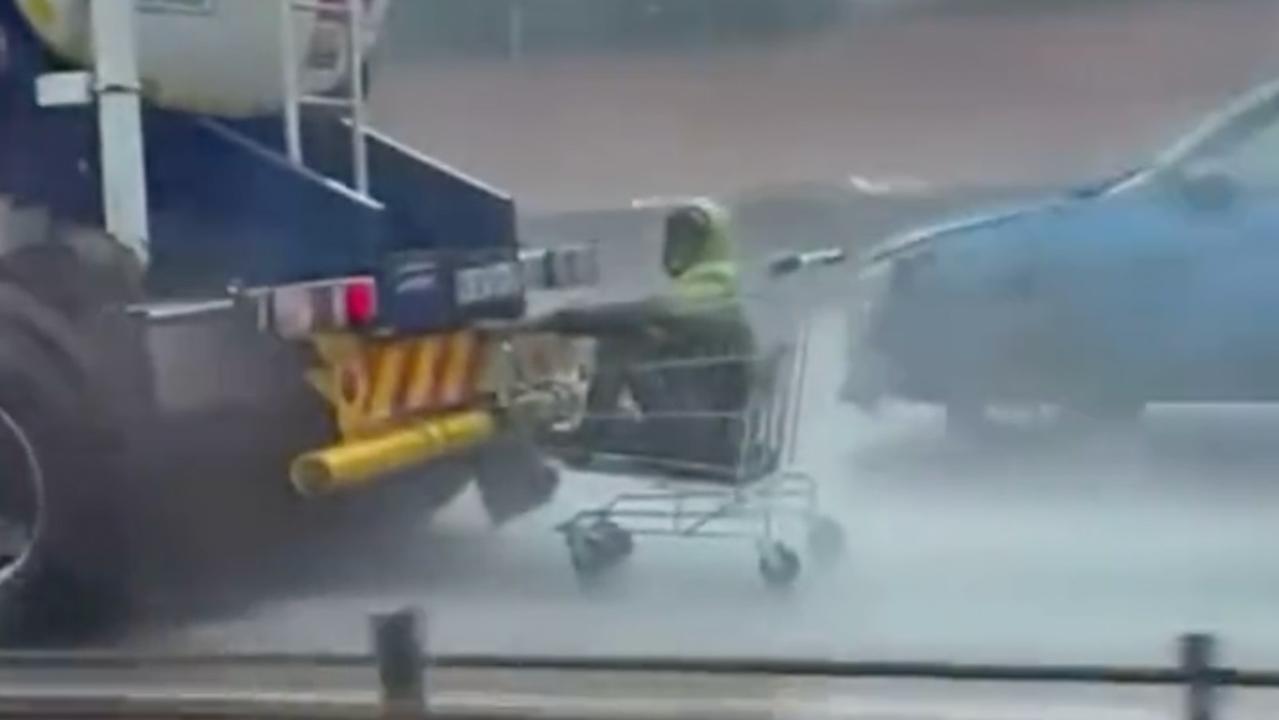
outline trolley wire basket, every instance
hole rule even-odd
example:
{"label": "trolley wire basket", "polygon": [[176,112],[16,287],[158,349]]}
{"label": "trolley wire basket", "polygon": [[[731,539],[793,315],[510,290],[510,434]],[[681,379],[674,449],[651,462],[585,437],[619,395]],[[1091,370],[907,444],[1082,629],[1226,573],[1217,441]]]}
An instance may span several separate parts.
{"label": "trolley wire basket", "polygon": [[[579,510],[556,527],[566,541],[574,569],[581,580],[593,580],[631,554],[636,536],[696,539],[726,538],[753,541],[758,551],[758,569],[768,586],[782,587],[792,584],[801,572],[801,556],[780,538],[779,521],[800,520],[807,531],[809,551],[819,559],[829,559],[843,548],[843,530],[837,522],[822,513],[816,479],[796,466],[799,423],[802,414],[809,335],[807,322],[799,322],[798,329],[757,345],[759,349],[750,355],[684,358],[631,364],[621,369],[634,384],[650,377],[668,381],[675,375],[681,387],[734,375],[742,378],[742,397],[730,407],[712,407],[693,401],[682,407],[649,412],[642,409],[603,414],[583,413],[580,428],[593,423],[609,439],[571,449],[590,471],[646,480],[648,488],[619,493],[600,504]],[[771,323],[772,328],[796,326],[792,314],[788,323]]]}

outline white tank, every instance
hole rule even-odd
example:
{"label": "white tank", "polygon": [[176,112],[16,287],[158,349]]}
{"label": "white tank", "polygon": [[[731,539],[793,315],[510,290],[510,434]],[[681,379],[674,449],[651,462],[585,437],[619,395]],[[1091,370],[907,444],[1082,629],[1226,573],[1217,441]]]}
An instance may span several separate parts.
{"label": "white tank", "polygon": [[[132,0],[136,6],[140,69],[147,97],[159,105],[173,109],[233,117],[273,114],[279,112],[284,102],[281,45],[282,5],[289,0]],[[333,89],[348,77],[350,56],[346,22],[340,14],[293,10],[296,45],[295,67],[307,92],[315,93]],[[88,2],[94,0],[17,0],[20,8],[37,33],[57,55],[78,64],[88,64],[92,55]],[[363,34],[366,53],[374,48],[389,0],[357,0],[364,3],[366,20]],[[343,8],[348,0],[321,0],[320,4]]]}

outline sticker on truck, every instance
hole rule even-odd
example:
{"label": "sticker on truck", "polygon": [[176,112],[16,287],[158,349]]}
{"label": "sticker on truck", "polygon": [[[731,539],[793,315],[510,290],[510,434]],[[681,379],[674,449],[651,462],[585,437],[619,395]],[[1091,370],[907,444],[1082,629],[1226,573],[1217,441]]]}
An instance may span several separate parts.
{"label": "sticker on truck", "polygon": [[476,305],[501,301],[521,297],[524,291],[521,266],[515,262],[499,262],[477,267],[460,269],[457,274],[455,294],[458,305],[465,308]]}

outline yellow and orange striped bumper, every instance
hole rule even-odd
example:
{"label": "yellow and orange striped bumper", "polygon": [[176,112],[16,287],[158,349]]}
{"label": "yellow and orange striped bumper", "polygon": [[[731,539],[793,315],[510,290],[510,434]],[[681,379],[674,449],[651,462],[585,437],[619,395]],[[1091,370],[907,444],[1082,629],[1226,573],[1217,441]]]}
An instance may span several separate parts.
{"label": "yellow and orange striped bumper", "polygon": [[[366,485],[389,473],[466,451],[493,438],[503,425],[547,422],[543,415],[556,416],[556,409],[546,410],[545,392],[524,397],[537,381],[560,376],[575,368],[572,341],[536,333],[492,334],[471,329],[458,332],[411,338],[373,338],[351,334],[326,335],[313,339],[318,362],[307,378],[332,406],[340,441],[332,446],[304,454],[293,463],[292,478],[295,487],[305,495],[350,489]],[[535,405],[541,412],[527,410]]]}
{"label": "yellow and orange striped bumper", "polygon": [[477,331],[461,332],[413,338],[370,338],[352,335],[328,335],[314,339],[319,365],[307,374],[312,385],[327,399],[333,410],[341,441],[332,446],[301,455],[292,463],[290,476],[296,490],[307,496],[360,488],[386,475],[460,452],[491,439],[497,433],[497,420],[478,387],[488,343]]}
{"label": "yellow and orange striped bumper", "polygon": [[478,332],[468,331],[414,338],[380,339],[348,335],[335,335],[316,338],[315,344],[321,363],[310,375],[310,380],[334,408],[338,428],[344,440],[364,439],[398,427],[409,421],[474,407],[481,399],[477,387],[488,344]]}

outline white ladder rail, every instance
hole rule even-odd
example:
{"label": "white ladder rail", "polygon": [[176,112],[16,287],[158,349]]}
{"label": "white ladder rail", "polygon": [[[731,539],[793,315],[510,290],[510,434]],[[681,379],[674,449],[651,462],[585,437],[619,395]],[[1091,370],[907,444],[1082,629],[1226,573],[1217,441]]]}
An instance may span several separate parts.
{"label": "white ladder rail", "polygon": [[[349,113],[352,162],[352,189],[364,197],[370,196],[370,181],[367,138],[368,118],[365,97],[366,22],[364,0],[332,0],[325,2],[314,0],[280,0],[280,41],[284,99],[284,128],[287,154],[291,162],[305,167],[302,131],[302,114],[305,107],[324,107],[345,110]],[[298,40],[294,21],[296,12],[308,12],[316,15],[341,16],[346,29],[346,38],[349,81],[345,83],[347,97],[309,94],[303,91],[301,74],[306,70],[305,63],[299,64]]]}

